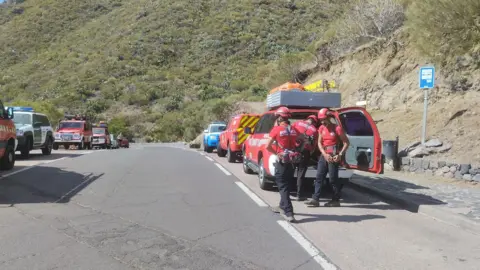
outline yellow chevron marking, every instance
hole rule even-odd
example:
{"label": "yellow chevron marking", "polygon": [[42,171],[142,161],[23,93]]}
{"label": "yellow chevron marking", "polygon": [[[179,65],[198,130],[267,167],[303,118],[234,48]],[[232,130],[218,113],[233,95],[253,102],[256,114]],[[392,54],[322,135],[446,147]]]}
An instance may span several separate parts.
{"label": "yellow chevron marking", "polygon": [[244,132],[243,132],[245,127],[250,127],[252,130],[253,131],[255,126],[258,122],[259,121],[259,117],[251,116],[246,116],[242,118],[239,128],[237,128],[238,138],[238,144],[242,144],[248,137],[251,134],[244,134]]}

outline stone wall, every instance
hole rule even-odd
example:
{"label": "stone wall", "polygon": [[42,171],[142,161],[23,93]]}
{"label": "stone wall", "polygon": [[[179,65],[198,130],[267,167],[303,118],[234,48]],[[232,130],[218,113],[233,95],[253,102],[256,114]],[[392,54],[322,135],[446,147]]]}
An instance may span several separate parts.
{"label": "stone wall", "polygon": [[[480,182],[480,165],[472,164],[459,164],[448,162],[443,161],[429,160],[424,158],[420,158],[402,157],[399,161],[398,167],[403,171],[408,172],[412,172],[420,174],[425,174],[431,176],[439,176],[447,178],[470,181],[476,181]],[[385,164],[385,170],[393,170],[393,165],[391,161]]]}

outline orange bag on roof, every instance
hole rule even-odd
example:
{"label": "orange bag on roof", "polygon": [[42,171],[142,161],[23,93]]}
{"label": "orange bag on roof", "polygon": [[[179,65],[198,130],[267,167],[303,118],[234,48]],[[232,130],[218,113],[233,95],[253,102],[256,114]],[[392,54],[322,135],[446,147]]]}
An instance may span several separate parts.
{"label": "orange bag on roof", "polygon": [[269,94],[272,94],[279,91],[290,91],[294,90],[305,91],[305,89],[303,85],[299,83],[288,82],[281,85],[270,90]]}

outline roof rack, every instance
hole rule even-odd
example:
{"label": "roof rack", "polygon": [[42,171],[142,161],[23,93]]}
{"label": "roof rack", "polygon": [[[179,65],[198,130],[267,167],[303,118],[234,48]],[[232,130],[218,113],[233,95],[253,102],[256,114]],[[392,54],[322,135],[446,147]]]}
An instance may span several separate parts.
{"label": "roof rack", "polygon": [[92,125],[92,127],[101,128],[108,128],[108,124],[104,121],[100,121],[99,123],[96,123]]}
{"label": "roof rack", "polygon": [[337,108],[341,107],[341,93],[323,92],[297,91],[277,91],[267,96],[266,105],[269,110],[277,108],[283,106],[293,109],[310,109],[333,108]]}
{"label": "roof rack", "polygon": [[74,120],[83,121],[87,121],[87,117],[85,115],[75,114],[65,114],[64,116],[64,120]]}
{"label": "roof rack", "polygon": [[[18,106],[14,106],[10,108],[14,109],[13,110],[13,111],[18,112],[34,112],[34,109],[32,107]],[[7,109],[10,107],[4,107]]]}

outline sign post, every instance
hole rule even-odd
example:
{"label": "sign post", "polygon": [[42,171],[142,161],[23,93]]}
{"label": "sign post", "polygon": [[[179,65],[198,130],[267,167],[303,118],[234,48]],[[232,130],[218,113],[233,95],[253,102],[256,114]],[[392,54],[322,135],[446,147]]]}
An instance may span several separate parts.
{"label": "sign post", "polygon": [[423,146],[425,144],[426,136],[427,117],[428,101],[428,90],[434,88],[435,80],[435,68],[430,66],[426,67],[422,67],[420,68],[419,77],[419,85],[421,89],[424,89],[424,107],[423,120],[422,139],[421,141]]}

